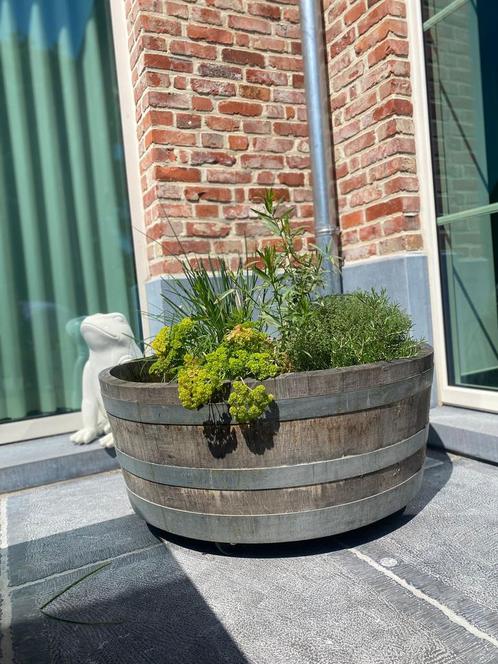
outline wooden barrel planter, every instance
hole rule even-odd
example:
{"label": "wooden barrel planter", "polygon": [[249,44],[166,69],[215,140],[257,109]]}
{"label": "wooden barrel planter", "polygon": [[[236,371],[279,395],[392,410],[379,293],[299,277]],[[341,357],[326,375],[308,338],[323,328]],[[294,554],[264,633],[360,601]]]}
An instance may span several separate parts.
{"label": "wooden barrel planter", "polygon": [[214,404],[191,412],[180,405],[175,384],[138,382],[146,372],[143,359],[106,370],[100,376],[102,393],[131,502],[136,512],[151,524],[169,532],[195,539],[234,543],[279,542],[311,539],[344,532],[376,521],[402,509],[417,493],[422,482],[433,366],[433,350],[427,345],[415,358],[337,369],[283,375],[264,382],[276,400],[264,419],[253,425],[240,426],[230,420],[226,403]]}

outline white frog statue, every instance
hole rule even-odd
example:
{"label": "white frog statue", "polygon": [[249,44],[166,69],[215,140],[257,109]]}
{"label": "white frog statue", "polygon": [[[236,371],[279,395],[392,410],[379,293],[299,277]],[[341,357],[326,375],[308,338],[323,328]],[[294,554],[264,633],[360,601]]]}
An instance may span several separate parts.
{"label": "white frog statue", "polygon": [[100,442],[103,447],[112,447],[114,443],[108,419],[103,404],[98,377],[101,371],[112,366],[142,357],[142,353],[136,344],[134,340],[132,331],[124,315],[117,313],[104,314],[98,313],[87,317],[82,322],[80,331],[89,349],[89,357],[84,367],[82,381],[82,409],[83,428],[73,434],[70,439],[76,444],[87,444],[102,435]]}

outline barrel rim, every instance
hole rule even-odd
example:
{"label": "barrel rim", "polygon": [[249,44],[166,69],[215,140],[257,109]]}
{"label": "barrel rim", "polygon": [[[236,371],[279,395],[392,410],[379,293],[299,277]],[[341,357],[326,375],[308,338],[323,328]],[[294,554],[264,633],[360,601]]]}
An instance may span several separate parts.
{"label": "barrel rim", "polygon": [[[415,356],[408,358],[402,358],[390,361],[385,361],[335,368],[302,372],[293,372],[282,374],[272,379],[261,381],[249,379],[245,382],[249,384],[265,384],[271,389],[278,389],[278,385],[283,385],[298,376],[308,379],[355,374],[360,375],[376,369],[380,371],[398,366],[408,366],[419,361],[433,356],[433,347],[424,342],[420,351]],[[152,360],[146,358],[141,358],[113,366],[103,370],[99,375],[101,387],[119,388],[119,390],[131,390],[143,387],[150,391],[160,393],[173,391],[177,394],[177,382],[149,382],[126,380],[115,375],[115,373],[132,364],[144,363]]]}

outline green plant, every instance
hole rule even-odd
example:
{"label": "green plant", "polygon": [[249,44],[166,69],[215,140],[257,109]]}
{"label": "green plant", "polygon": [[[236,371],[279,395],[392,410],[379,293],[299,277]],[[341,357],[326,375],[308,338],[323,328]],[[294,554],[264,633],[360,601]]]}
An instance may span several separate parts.
{"label": "green plant", "polygon": [[293,368],[297,371],[314,370],[348,366],[381,361],[390,361],[395,359],[414,356],[419,350],[421,342],[414,339],[410,334],[412,326],[411,318],[396,304],[390,301],[385,291],[377,292],[373,288],[370,292],[358,291],[348,294],[325,297],[314,304],[309,316],[300,326],[294,329],[288,341],[287,350]]}
{"label": "green plant", "polygon": [[185,355],[198,344],[199,327],[191,318],[187,317],[172,326],[164,326],[158,333],[152,342],[151,346],[155,353],[156,359],[151,365],[149,370],[151,374],[155,374],[167,379],[171,379],[175,377],[179,369],[183,364]]}
{"label": "green plant", "polygon": [[207,352],[214,349],[223,339],[226,334],[237,325],[257,318],[258,305],[257,294],[257,277],[241,258],[235,270],[230,269],[222,258],[218,259],[216,267],[209,257],[206,264],[202,262],[193,266],[187,259],[180,260],[184,279],[164,279],[162,297],[170,314],[170,320],[166,322],[170,325],[178,324],[182,319],[189,318],[195,323],[196,335],[196,349],[198,353]]}
{"label": "green plant", "polygon": [[178,380],[179,399],[185,408],[194,409],[218,400],[228,401],[231,416],[241,423],[250,423],[262,415],[273,399],[263,385],[249,386],[244,379],[264,380],[289,370],[300,371],[345,366],[413,356],[421,345],[410,336],[411,319],[383,293],[359,291],[348,295],[322,297],[321,292],[324,282],[324,255],[314,246],[311,252],[302,252],[303,230],[292,222],[293,210],[281,204],[270,189],[265,195],[262,210],[254,210],[278,242],[256,251],[253,257],[240,260],[234,271],[221,258],[215,266],[211,260],[194,265],[185,258],[181,262],[184,278],[165,281],[164,297],[172,322],[162,329],[151,344],[156,356],[148,371],[165,380]]}
{"label": "green plant", "polygon": [[323,256],[314,246],[312,252],[299,252],[304,229],[292,223],[293,209],[286,207],[275,199],[274,192],[270,190],[265,193],[263,202],[264,210],[253,210],[263,222],[278,241],[278,248],[272,244],[257,251],[253,264],[253,272],[259,277],[262,287],[262,296],[259,304],[260,314],[268,327],[275,330],[284,344],[291,331],[309,314],[313,301],[323,286],[324,281]]}
{"label": "green plant", "polygon": [[183,365],[178,372],[178,383],[179,397],[185,408],[195,409],[215,399],[218,393],[227,381],[232,381],[232,392],[229,397],[230,415],[242,423],[256,419],[262,414],[273,398],[262,384],[252,388],[243,382],[245,378],[253,378],[263,380],[281,373],[283,362],[276,344],[269,336],[257,329],[253,323],[244,323],[237,326],[226,335],[220,345],[214,350],[202,357],[197,357],[191,354],[185,355]]}

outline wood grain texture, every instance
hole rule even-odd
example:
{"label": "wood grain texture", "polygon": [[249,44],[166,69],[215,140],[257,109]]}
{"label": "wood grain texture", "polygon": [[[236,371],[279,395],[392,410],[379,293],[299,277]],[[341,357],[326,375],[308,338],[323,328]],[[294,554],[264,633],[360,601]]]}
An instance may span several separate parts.
{"label": "wood grain texture", "polygon": [[[200,424],[185,411],[185,424],[167,422],[167,414],[178,412],[177,385],[136,382],[145,369],[143,361],[122,365],[102,374],[101,381],[104,403],[122,404],[118,412],[133,413],[133,420],[108,414],[117,449],[131,458],[166,467],[178,467],[177,472],[226,470],[232,472],[271,468],[271,478],[281,469],[284,476],[290,466],[334,461],[382,450],[422,433],[428,422],[433,351],[426,346],[417,357],[396,362],[281,376],[265,383],[276,398],[273,415],[249,426],[212,418]],[[273,514],[278,522],[278,541],[297,539],[293,527],[298,523],[303,537],[317,537],[369,523],[369,501],[372,501],[371,521],[386,515],[407,503],[419,487],[425,454],[424,444],[389,462],[389,456],[376,455],[376,467],[355,466],[363,472],[346,478],[314,477],[303,484],[266,481],[263,487],[240,487],[235,479],[232,487],[201,488],[191,481],[170,483],[154,475],[143,478],[150,470],[136,464],[122,470],[133,502],[151,523],[171,527],[172,532],[209,539],[224,533],[224,541],[277,541],[275,533],[265,532]],[[303,405],[326,404],[319,412],[327,415],[303,418]],[[279,420],[279,403],[286,409],[287,419]],[[244,534],[244,524],[250,524],[255,532]],[[161,413],[161,424],[154,420],[154,412]],[[137,421],[142,411],[149,421]],[[306,520],[308,512],[314,516],[308,527]],[[340,515],[340,522],[334,522],[334,514]],[[323,519],[325,531],[319,529]],[[293,401],[296,415],[292,418]],[[289,518],[286,533],[286,514]]]}
{"label": "wood grain texture", "polygon": [[206,514],[275,514],[313,510],[356,501],[392,488],[400,484],[416,473],[423,465],[426,450],[422,449],[402,462],[373,473],[340,481],[288,488],[251,491],[227,491],[187,488],[154,483],[123,471],[127,487],[136,494],[151,502],[176,509]]}
{"label": "wood grain texture", "polygon": [[374,450],[410,437],[426,425],[431,390],[426,391],[389,406],[335,416],[280,423],[278,427],[262,424],[249,428],[234,425],[192,426],[143,424],[109,417],[117,447],[130,456],[155,463],[204,468],[219,468],[262,467],[304,463],[338,458]]}

